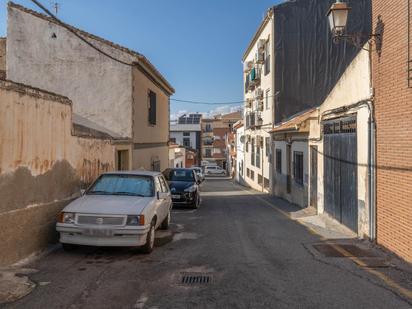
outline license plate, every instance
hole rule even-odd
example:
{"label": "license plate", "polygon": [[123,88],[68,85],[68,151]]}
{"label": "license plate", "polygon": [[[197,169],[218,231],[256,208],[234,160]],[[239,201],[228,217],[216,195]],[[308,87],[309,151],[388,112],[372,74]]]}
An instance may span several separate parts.
{"label": "license plate", "polygon": [[101,237],[110,237],[113,235],[112,230],[106,229],[85,229],[82,233],[88,236]]}
{"label": "license plate", "polygon": [[172,195],[172,198],[175,199],[180,199],[181,196],[179,195]]}

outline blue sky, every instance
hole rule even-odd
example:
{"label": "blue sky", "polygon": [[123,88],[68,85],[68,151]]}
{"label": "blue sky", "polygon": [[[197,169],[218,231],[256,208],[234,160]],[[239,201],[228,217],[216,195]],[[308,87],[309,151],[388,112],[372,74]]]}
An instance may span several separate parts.
{"label": "blue sky", "polygon": [[[50,9],[52,3],[57,1],[61,5],[58,17],[67,23],[142,53],[155,65],[176,89],[174,98],[198,101],[217,102],[238,101],[243,99],[242,72],[241,58],[244,51],[260,23],[267,8],[282,1],[276,0],[123,0],[118,1],[110,0],[39,0]],[[183,112],[202,112],[206,113],[229,110],[230,106],[195,105],[187,103],[179,103],[171,101],[171,112],[173,116]],[[6,36],[7,0],[0,0],[0,36]],[[29,0],[14,0],[14,2],[37,10]]]}

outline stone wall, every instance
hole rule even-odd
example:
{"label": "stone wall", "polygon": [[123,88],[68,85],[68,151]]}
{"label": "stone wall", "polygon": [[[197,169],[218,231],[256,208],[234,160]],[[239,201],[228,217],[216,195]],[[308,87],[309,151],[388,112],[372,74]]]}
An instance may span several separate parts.
{"label": "stone wall", "polygon": [[73,198],[78,196],[80,188],[88,184],[102,172],[114,169],[115,150],[110,140],[78,137],[73,135],[71,101],[65,97],[12,82],[1,80],[0,85],[0,234],[0,265],[10,264],[44,247],[49,242],[57,239],[54,227],[59,211]]}

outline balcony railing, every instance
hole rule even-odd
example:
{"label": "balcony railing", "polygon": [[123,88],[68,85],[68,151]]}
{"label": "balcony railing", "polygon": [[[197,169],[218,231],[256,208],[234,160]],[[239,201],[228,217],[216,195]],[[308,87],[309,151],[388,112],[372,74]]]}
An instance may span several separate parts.
{"label": "balcony railing", "polygon": [[245,86],[245,93],[249,91],[249,90],[253,90],[260,82],[260,79],[261,71],[259,68],[255,67],[253,67],[250,72],[246,75]]}

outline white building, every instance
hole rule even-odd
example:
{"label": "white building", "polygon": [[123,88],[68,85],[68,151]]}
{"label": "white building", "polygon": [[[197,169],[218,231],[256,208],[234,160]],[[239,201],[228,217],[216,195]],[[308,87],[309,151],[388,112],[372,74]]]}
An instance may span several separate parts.
{"label": "white building", "polygon": [[246,50],[243,56],[244,72],[244,99],[246,103],[244,107],[245,153],[244,159],[245,181],[249,186],[257,190],[265,192],[270,192],[271,185],[270,182],[272,170],[271,165],[271,147],[269,130],[273,127],[274,119],[274,61],[272,60],[274,52],[273,35],[274,37],[274,23],[273,8],[268,10],[263,21]]}
{"label": "white building", "polygon": [[236,139],[235,143],[236,151],[236,158],[235,175],[235,179],[238,183],[242,185],[246,185],[245,178],[245,174],[244,163],[245,155],[244,153],[245,143],[244,126],[243,121],[239,121],[234,125],[234,129],[236,133]]}
{"label": "white building", "polygon": [[171,141],[177,144],[188,148],[197,149],[200,144],[200,135],[201,129],[200,124],[170,124],[170,137]]}

